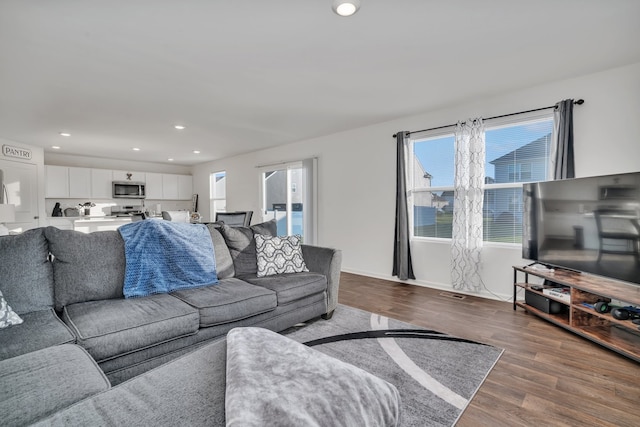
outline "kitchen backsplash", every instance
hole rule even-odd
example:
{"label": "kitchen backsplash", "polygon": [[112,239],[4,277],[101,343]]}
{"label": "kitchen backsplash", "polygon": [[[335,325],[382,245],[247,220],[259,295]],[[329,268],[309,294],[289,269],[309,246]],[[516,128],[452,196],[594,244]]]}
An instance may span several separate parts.
{"label": "kitchen backsplash", "polygon": [[[60,207],[64,213],[65,208],[74,208],[81,204],[88,202],[92,202],[96,205],[90,208],[90,216],[106,216],[111,215],[111,208],[114,206],[120,206],[141,205],[141,200],[122,200],[118,201],[112,200],[108,201],[103,199],[99,201],[83,199],[45,199],[45,210],[48,217],[51,217],[55,204],[60,202]],[[191,201],[185,201],[157,200],[149,199],[145,199],[144,204],[145,210],[152,214],[160,215],[160,212],[156,212],[157,205],[160,205],[161,209],[166,211],[173,210],[191,210]]]}

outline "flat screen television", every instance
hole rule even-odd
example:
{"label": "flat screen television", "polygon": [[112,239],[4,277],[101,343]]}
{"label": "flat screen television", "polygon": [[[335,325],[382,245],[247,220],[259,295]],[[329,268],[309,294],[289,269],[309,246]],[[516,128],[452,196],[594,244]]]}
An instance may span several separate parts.
{"label": "flat screen television", "polygon": [[522,257],[550,266],[594,274],[640,285],[640,172],[531,183],[523,185],[523,228]]}

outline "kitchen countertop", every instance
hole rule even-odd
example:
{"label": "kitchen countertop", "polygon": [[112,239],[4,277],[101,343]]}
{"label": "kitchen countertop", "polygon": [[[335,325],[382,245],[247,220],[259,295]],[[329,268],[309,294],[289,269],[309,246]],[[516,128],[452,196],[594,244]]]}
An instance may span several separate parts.
{"label": "kitchen countertop", "polygon": [[111,216],[85,216],[71,217],[67,216],[59,217],[47,217],[48,220],[63,220],[82,223],[89,222],[115,222],[119,221],[124,222],[131,222],[131,216]]}
{"label": "kitchen countertop", "polygon": [[100,217],[80,217],[77,219],[71,219],[76,223],[99,222],[131,222],[131,217],[126,217],[106,216]]}

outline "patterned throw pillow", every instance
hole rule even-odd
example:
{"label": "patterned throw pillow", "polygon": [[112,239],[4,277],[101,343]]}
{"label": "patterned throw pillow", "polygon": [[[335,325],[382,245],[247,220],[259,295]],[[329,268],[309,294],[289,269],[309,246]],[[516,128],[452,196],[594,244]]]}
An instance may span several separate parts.
{"label": "patterned throw pillow", "polygon": [[15,325],[23,323],[23,320],[13,311],[4,298],[2,292],[0,292],[0,329]]}
{"label": "patterned throw pillow", "polygon": [[287,273],[296,273],[309,271],[307,268],[303,258],[301,246],[301,235],[274,237],[259,234],[255,234],[257,262],[257,277],[261,277],[278,274]]}

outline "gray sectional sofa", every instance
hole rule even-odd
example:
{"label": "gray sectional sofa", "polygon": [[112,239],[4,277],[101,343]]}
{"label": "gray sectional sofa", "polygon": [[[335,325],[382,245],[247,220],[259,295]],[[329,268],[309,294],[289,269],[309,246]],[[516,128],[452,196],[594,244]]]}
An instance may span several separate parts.
{"label": "gray sectional sofa", "polygon": [[[302,244],[303,257],[309,271],[260,277],[256,273],[254,233],[275,235],[275,221],[247,227],[230,227],[213,224],[207,225],[213,244],[219,284],[138,298],[124,298],[122,289],[126,263],[123,239],[117,231],[96,232],[87,234],[51,227],[29,230],[19,235],[0,237],[0,292],[24,322],[0,330],[0,413],[9,414],[2,424],[19,425],[35,422],[89,396],[108,390],[100,398],[109,400],[108,394],[118,395],[116,384],[149,381],[140,375],[173,359],[182,364],[180,356],[222,339],[230,329],[241,326],[258,326],[278,332],[304,321],[321,316],[329,318],[337,305],[341,255],[339,250]],[[30,407],[16,402],[26,399],[44,403]],[[41,379],[33,372],[47,373]],[[182,371],[175,364],[171,371]]]}

